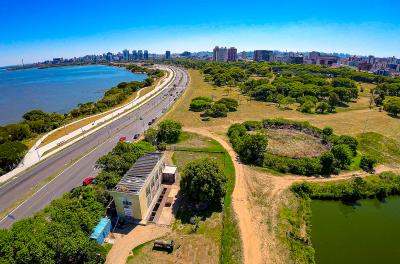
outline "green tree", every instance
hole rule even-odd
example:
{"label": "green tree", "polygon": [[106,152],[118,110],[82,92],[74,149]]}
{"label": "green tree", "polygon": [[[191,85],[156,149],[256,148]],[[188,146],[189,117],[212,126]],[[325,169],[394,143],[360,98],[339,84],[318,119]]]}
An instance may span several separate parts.
{"label": "green tree", "polygon": [[383,106],[384,110],[391,114],[391,115],[396,116],[400,113],[400,97],[387,97],[383,102]]}
{"label": "green tree", "polygon": [[320,162],[322,167],[321,169],[321,173],[324,175],[329,175],[334,172],[336,171],[335,164],[335,158],[331,151],[326,151],[328,152],[324,152],[320,157]]}
{"label": "green tree", "polygon": [[312,113],[313,109],[315,108],[315,104],[311,101],[307,101],[301,105],[300,110],[301,112],[306,113]]}
{"label": "green tree", "polygon": [[339,104],[340,100],[339,96],[334,92],[331,92],[329,95],[328,101],[329,107],[330,105],[329,111],[332,112],[333,112],[338,104]]}
{"label": "green tree", "polygon": [[180,189],[183,195],[188,199],[195,202],[217,203],[221,203],[226,191],[226,177],[219,167],[217,163],[209,158],[197,160],[191,162],[186,165],[183,171],[182,176],[180,183]]}
{"label": "green tree", "polygon": [[30,137],[31,136],[31,132],[29,126],[26,124],[12,124],[5,126],[5,127],[9,136],[9,139],[12,141],[20,141]]}
{"label": "green tree", "polygon": [[156,128],[152,127],[151,127],[146,130],[144,134],[145,141],[153,145],[156,145],[157,143],[158,130]]}
{"label": "green tree", "polygon": [[245,134],[242,138],[242,145],[239,151],[239,155],[242,161],[247,163],[251,163],[259,165],[261,165],[264,159],[264,155],[266,151],[267,143],[267,138],[264,133],[260,133],[252,134]]}
{"label": "green tree", "polygon": [[171,120],[165,120],[160,123],[159,122],[158,129],[157,138],[158,142],[175,143],[177,142],[182,131],[182,124],[178,122]]}
{"label": "green tree", "polygon": [[316,112],[323,114],[329,109],[329,104],[325,102],[321,102],[317,104],[316,108]]}
{"label": "green tree", "polygon": [[350,164],[351,164],[351,160],[353,155],[352,151],[349,146],[344,144],[339,144],[341,145],[335,145],[331,150],[332,153],[335,158],[336,164],[335,166],[338,168],[343,169],[347,169]]}
{"label": "green tree", "polygon": [[322,131],[323,135],[327,136],[331,136],[333,133],[333,129],[334,128],[330,127],[326,126],[328,127],[324,127]]}
{"label": "green tree", "polygon": [[368,155],[366,156],[363,155],[361,158],[360,164],[360,168],[368,172],[373,172],[374,170],[374,168],[377,162],[377,159],[373,157]]}
{"label": "green tree", "polygon": [[28,149],[25,145],[20,142],[7,142],[3,144],[0,144],[0,168],[2,168],[4,172],[5,172],[9,171],[13,169],[18,165],[25,155]]}
{"label": "green tree", "polygon": [[210,108],[212,104],[209,102],[202,100],[192,100],[191,104],[190,105],[189,110],[195,112],[201,112],[205,110]]}
{"label": "green tree", "polygon": [[233,112],[237,110],[239,103],[238,105],[238,101],[232,98],[222,98],[215,103],[220,104],[224,104],[227,108],[229,112]]}
{"label": "green tree", "polygon": [[228,112],[228,109],[225,104],[217,103],[216,103],[212,105],[211,109],[206,110],[204,114],[206,116],[210,116],[215,118],[220,117],[226,117]]}

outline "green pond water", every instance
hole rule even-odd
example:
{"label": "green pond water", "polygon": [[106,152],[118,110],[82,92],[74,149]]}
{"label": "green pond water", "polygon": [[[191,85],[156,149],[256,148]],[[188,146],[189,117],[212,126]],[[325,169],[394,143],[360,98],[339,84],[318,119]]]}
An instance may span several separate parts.
{"label": "green pond water", "polygon": [[349,263],[356,264],[377,263],[381,264],[386,263],[400,263],[400,197],[397,196],[388,198],[385,202],[381,202],[375,199],[361,200],[356,206],[344,205],[343,203],[334,201],[312,201],[312,242],[316,252],[316,262],[319,264],[339,264]]}

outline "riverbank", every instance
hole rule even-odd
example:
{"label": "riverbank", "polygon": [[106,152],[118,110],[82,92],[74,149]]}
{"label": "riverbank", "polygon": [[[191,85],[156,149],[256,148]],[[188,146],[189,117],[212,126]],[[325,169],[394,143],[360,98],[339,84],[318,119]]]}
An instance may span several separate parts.
{"label": "riverbank", "polygon": [[[78,119],[95,114],[105,112],[115,107],[117,107],[126,100],[134,93],[139,90],[146,87],[150,87],[155,83],[153,78],[160,79],[164,74],[162,70],[143,68],[138,66],[124,65],[123,67],[132,72],[138,71],[147,73],[148,78],[142,81],[122,82],[116,86],[105,92],[103,98],[96,102],[80,104],[74,109],[68,113],[63,115],[55,113],[49,114],[43,111],[37,110],[31,111],[24,114],[24,121],[16,124],[11,124],[4,127],[0,127],[0,144],[8,142],[26,142],[34,143],[26,139],[36,138],[40,135],[60,127],[65,126],[69,123],[74,122]],[[15,157],[3,157],[0,152],[0,158],[2,158],[0,175],[12,170],[19,162],[25,153],[20,153]]]}

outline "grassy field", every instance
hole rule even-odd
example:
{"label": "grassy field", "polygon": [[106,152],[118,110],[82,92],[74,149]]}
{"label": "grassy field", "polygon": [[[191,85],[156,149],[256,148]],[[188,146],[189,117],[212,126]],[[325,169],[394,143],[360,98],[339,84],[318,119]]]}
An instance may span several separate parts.
{"label": "grassy field", "polygon": [[[314,114],[305,114],[295,110],[283,110],[278,108],[273,104],[251,100],[246,96],[241,95],[238,90],[234,88],[230,89],[229,94],[223,87],[219,88],[203,81],[203,79],[199,71],[193,70],[189,70],[191,81],[188,89],[175,105],[173,110],[168,113],[164,118],[177,120],[187,127],[201,127],[224,136],[229,126],[234,123],[250,120],[259,120],[267,118],[283,118],[301,121],[309,121],[312,125],[322,128],[326,126],[332,127],[336,134],[346,134],[356,136],[366,132],[372,132],[380,134],[387,138],[399,141],[400,125],[400,120],[389,116],[384,112],[380,112],[377,108],[369,109],[369,90],[375,86],[368,84],[361,84],[364,91],[360,93],[360,97],[358,101],[354,103],[350,103],[348,108],[338,108],[338,113],[322,115]],[[213,118],[209,121],[202,121],[199,113],[189,111],[189,106],[192,99],[198,96],[210,96],[216,100],[225,97],[230,97],[238,100],[239,104],[238,111],[229,113],[227,118]]]}
{"label": "grassy field", "polygon": [[224,203],[224,210],[204,212],[204,219],[200,222],[198,230],[194,233],[192,224],[188,223],[189,215],[184,211],[180,211],[173,226],[173,231],[164,239],[173,239],[176,245],[174,252],[170,253],[153,250],[151,241],[134,249],[127,263],[213,263],[241,263],[241,245],[239,232],[236,225],[236,221],[231,208],[231,194],[233,190],[234,182],[234,169],[233,164],[228,155],[219,143],[210,139],[196,134],[183,132],[181,136],[179,142],[169,147],[175,150],[172,157],[173,162],[178,166],[178,170],[182,172],[183,168],[191,161],[204,158],[209,158],[216,161],[228,178],[228,193],[225,198]]}

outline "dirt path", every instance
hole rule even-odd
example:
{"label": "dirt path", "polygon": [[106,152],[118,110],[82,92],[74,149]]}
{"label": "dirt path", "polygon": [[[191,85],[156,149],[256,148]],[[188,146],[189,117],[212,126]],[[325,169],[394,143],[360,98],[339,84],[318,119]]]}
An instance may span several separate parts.
{"label": "dirt path", "polygon": [[[302,181],[321,182],[335,181],[348,179],[355,176],[362,177],[371,175],[363,171],[359,171],[345,172],[329,178],[288,175],[276,176],[256,170],[239,162],[237,155],[229,143],[221,136],[202,128],[190,128],[184,127],[185,131],[199,134],[213,139],[220,143],[227,151],[235,165],[236,181],[232,197],[233,203],[233,208],[237,216],[242,240],[244,260],[244,264],[271,263],[286,263],[284,253],[280,252],[279,246],[280,242],[278,241],[274,230],[277,224],[277,216],[282,197],[282,193],[290,187],[293,183]],[[257,191],[257,179],[261,182],[263,196],[265,207],[261,209],[258,203],[252,195]],[[399,168],[390,167],[383,165],[376,167],[376,173],[388,171],[400,171]],[[261,222],[265,222],[265,215],[263,215],[262,210],[267,210],[268,219],[267,219],[269,227],[262,227]]]}
{"label": "dirt path", "polygon": [[126,264],[127,259],[132,250],[139,245],[163,236],[167,234],[170,230],[170,228],[153,225],[147,225],[145,226],[137,226],[131,231],[126,235],[117,239],[114,244],[107,256],[106,264]]}
{"label": "dirt path", "polygon": [[244,165],[239,162],[236,153],[226,141],[219,136],[211,133],[205,129],[197,128],[184,128],[185,131],[199,134],[213,139],[220,143],[227,151],[233,161],[236,175],[235,186],[232,196],[232,200],[233,208],[237,216],[242,240],[244,260],[244,264],[256,264],[263,263],[263,258],[261,250],[261,242],[257,233],[257,224],[253,221],[248,198],[247,188],[247,184],[244,169],[245,171]]}

